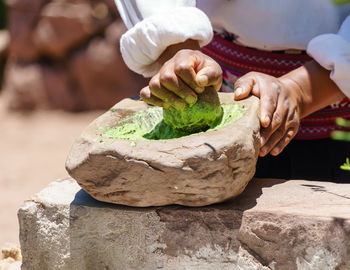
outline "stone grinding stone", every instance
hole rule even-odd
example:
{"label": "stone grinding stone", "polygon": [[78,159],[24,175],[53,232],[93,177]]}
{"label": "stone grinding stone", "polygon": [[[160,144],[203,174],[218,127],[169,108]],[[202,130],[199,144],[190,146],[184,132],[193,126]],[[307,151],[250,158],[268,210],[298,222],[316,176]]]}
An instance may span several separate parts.
{"label": "stone grinding stone", "polygon": [[53,182],[22,205],[18,212],[20,228],[20,240],[23,259],[22,270],[152,270],[156,269],[173,270],[183,269],[190,270],[272,270],[350,270],[350,184],[340,184],[312,181],[272,179],[252,179],[241,196],[221,204],[195,208],[179,206],[136,208],[110,204],[97,201],[87,194],[72,178]]}
{"label": "stone grinding stone", "polygon": [[[96,199],[102,201],[132,206],[157,206],[173,204],[192,206],[201,206],[221,202],[234,197],[240,194],[254,175],[258,152],[260,146],[259,135],[260,124],[258,118],[259,98],[253,97],[237,102],[244,105],[246,110],[243,116],[235,122],[219,129],[170,140],[149,140],[132,142],[125,140],[103,138],[103,143],[100,136],[101,128],[108,126],[115,126],[119,120],[138,111],[150,108],[145,102],[126,99],[113,106],[113,110],[107,112],[92,122],[78,139],[74,142],[66,162],[66,168],[69,174],[78,182],[80,186]],[[236,104],[232,93],[218,93],[221,104]]]}

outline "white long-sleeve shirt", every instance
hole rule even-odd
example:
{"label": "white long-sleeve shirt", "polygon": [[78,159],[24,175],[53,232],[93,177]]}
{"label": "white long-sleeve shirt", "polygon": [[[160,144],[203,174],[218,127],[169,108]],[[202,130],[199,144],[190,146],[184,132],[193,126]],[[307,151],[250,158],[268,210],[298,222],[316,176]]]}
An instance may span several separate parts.
{"label": "white long-sleeve shirt", "polygon": [[346,95],[350,98],[350,3],[346,4],[336,5],[330,0],[215,0],[115,0],[122,18],[129,29],[121,38],[121,50],[123,58],[130,69],[147,77],[154,75],[160,68],[156,61],[165,49],[170,45],[182,42],[188,39],[198,40],[200,45],[204,46],[209,43],[213,35],[213,28],[218,31],[224,30],[237,35],[237,41],[246,46],[264,50],[283,50],[292,49],[307,50],[312,57],[325,68],[331,71],[331,78]]}

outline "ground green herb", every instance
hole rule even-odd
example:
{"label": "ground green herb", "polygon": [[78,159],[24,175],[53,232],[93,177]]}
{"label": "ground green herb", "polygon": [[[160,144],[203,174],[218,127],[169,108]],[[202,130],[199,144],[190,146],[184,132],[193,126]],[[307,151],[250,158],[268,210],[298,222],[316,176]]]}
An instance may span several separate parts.
{"label": "ground green herb", "polygon": [[207,129],[216,126],[218,122],[220,122],[223,115],[223,110],[219,103],[214,105],[201,100],[197,101],[199,102],[189,106],[182,110],[178,110],[173,107],[170,107],[166,109],[163,109],[163,118],[166,125],[182,131],[186,132],[186,134],[190,134],[202,131],[203,129]]}
{"label": "ground green herb", "polygon": [[[142,140],[156,140],[171,139],[191,135],[197,133],[189,133],[186,131],[175,129],[165,123],[163,117],[162,108],[155,107],[147,110],[138,112],[130,116],[123,119],[118,126],[104,128],[103,137],[114,139],[119,139],[135,141]],[[245,109],[237,104],[232,105],[222,105],[222,117],[211,127],[208,126],[199,132],[218,129],[225,126],[235,121],[241,117]]]}

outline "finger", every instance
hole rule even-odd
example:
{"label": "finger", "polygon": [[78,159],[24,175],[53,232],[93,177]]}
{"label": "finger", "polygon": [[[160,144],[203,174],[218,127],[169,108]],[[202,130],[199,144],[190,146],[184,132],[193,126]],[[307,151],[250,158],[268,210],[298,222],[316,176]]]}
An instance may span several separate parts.
{"label": "finger", "polygon": [[273,114],[271,122],[267,129],[266,127],[262,133],[261,140],[261,146],[263,146],[272,134],[281,126],[283,120],[283,124],[288,122],[286,118],[287,118],[288,113],[290,110],[288,103],[288,99],[283,95],[279,95],[277,104],[277,108]]}
{"label": "finger", "polygon": [[175,73],[168,70],[166,71],[161,71],[159,76],[161,85],[175,94],[184,100],[189,104],[193,104],[197,102],[197,96],[195,92],[178,77],[177,77]]}
{"label": "finger", "polygon": [[197,75],[194,69],[194,60],[192,59],[184,59],[180,57],[176,59],[175,64],[174,70],[177,76],[178,76],[192,89],[197,93],[201,93],[204,91],[204,87],[199,86],[196,80],[196,75]]}
{"label": "finger", "polygon": [[248,72],[248,74],[240,78],[235,82],[234,87],[234,96],[235,100],[240,100],[246,98],[251,92],[255,84],[255,81],[253,76],[251,76]]}
{"label": "finger", "polygon": [[265,144],[260,150],[259,156],[264,156],[268,154],[272,149],[284,136],[285,135],[285,131],[284,126],[282,126],[276,130],[269,138]]}
{"label": "finger", "polygon": [[299,129],[300,124],[300,120],[298,112],[295,110],[291,110],[288,116],[287,120],[288,124],[287,125],[288,129],[285,135],[276,146],[272,149],[271,154],[274,155],[278,155],[292,139],[297,133]]}
{"label": "finger", "polygon": [[140,95],[143,101],[144,101],[149,104],[165,108],[167,108],[171,105],[166,103],[165,103],[160,99],[152,95],[151,91],[150,91],[149,87],[145,87],[140,91]]}
{"label": "finger", "polygon": [[162,100],[165,103],[167,103],[179,110],[183,109],[187,106],[186,105],[185,101],[173,93],[162,86],[160,82],[160,78],[159,72],[158,74],[154,76],[151,80],[149,84],[149,88],[153,96],[157,97],[157,98]]}
{"label": "finger", "polygon": [[298,129],[298,127],[293,127],[289,128],[285,135],[283,137],[278,143],[271,151],[271,155],[276,156],[280,154],[283,150],[289,143],[297,133]]}
{"label": "finger", "polygon": [[152,95],[153,95],[160,99],[165,103],[167,103],[174,107],[175,109],[180,110],[184,109],[186,106],[186,105],[185,101],[173,93],[162,86],[159,87],[151,89]]}
{"label": "finger", "polygon": [[215,62],[210,62],[205,65],[205,67],[199,70],[197,68],[197,71],[196,80],[199,85],[199,86],[204,87],[211,86],[217,91],[221,88],[222,82],[222,70],[220,66]]}
{"label": "finger", "polygon": [[260,119],[261,125],[265,128],[269,126],[273,115],[276,109],[280,91],[280,86],[273,82],[269,83],[265,80],[258,80],[260,95]]}

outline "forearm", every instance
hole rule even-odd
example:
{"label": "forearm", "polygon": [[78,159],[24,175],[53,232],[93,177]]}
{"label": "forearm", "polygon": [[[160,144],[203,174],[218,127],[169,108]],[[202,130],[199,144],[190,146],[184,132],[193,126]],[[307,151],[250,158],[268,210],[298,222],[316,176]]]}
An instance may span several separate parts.
{"label": "forearm", "polygon": [[166,48],[166,49],[160,56],[157,60],[157,62],[161,65],[162,65],[171,58],[179,51],[183,49],[186,49],[199,50],[200,48],[199,42],[196,40],[189,39],[185,41],[184,42],[172,45]]}
{"label": "forearm", "polygon": [[300,117],[302,118],[337,101],[338,101],[345,97],[343,93],[338,87],[330,78],[330,72],[322,67],[315,61],[311,61],[303,66],[290,72],[282,77],[281,78],[282,81],[287,84],[294,84],[295,91],[300,91],[299,100],[301,105],[300,112]]}

